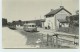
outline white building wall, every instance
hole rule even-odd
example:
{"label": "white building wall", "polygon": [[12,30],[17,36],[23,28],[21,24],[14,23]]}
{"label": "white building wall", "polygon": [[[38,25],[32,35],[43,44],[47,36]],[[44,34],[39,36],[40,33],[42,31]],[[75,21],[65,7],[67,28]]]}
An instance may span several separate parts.
{"label": "white building wall", "polygon": [[44,22],[40,22],[42,23],[42,28],[44,28]]}
{"label": "white building wall", "polygon": [[[55,29],[59,28],[59,24],[60,22],[56,19],[61,19],[65,20],[67,15],[68,16],[71,15],[64,10],[61,11],[57,13],[57,14],[52,17],[47,17],[44,23],[44,27],[48,27],[48,25],[52,28],[50,29]],[[67,26],[68,26],[68,25],[67,24]]]}
{"label": "white building wall", "polygon": [[65,25],[65,27],[69,27],[69,23],[63,24]]}
{"label": "white building wall", "polygon": [[64,10],[62,10],[56,14],[66,14],[68,17],[70,14]]}
{"label": "white building wall", "polygon": [[50,28],[51,29],[55,29],[55,17],[49,17],[47,18],[46,19],[46,20],[44,24],[45,27],[48,27],[49,24]]}

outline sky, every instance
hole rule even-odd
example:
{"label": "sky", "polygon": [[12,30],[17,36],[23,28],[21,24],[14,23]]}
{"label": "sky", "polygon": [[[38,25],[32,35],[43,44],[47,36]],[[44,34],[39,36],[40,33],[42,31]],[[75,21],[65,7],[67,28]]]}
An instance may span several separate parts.
{"label": "sky", "polygon": [[46,13],[50,12],[51,9],[56,9],[60,7],[61,5],[65,7],[64,8],[71,12],[74,16],[75,12],[75,11],[79,9],[79,0],[2,0],[2,18],[6,18],[8,21],[9,22],[14,21],[12,20],[17,20],[15,21],[20,20],[24,21],[27,20],[32,20],[39,19],[43,19],[45,14],[48,14]]}

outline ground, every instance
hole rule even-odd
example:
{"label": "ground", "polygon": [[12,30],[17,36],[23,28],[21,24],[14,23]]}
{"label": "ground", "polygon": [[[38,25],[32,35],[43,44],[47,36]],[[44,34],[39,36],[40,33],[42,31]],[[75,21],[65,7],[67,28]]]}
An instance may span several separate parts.
{"label": "ground", "polygon": [[[47,30],[40,28],[39,27],[37,32],[27,32],[23,30],[23,27],[20,27],[15,30],[10,29],[7,27],[3,27],[2,30],[2,34],[3,32],[2,37],[2,44],[3,48],[57,48],[55,46],[56,42],[53,46],[53,42],[50,40],[52,40],[51,37],[49,42],[48,43],[47,41],[47,34],[49,33],[51,35],[55,34],[54,33],[54,31],[52,30]],[[64,40],[65,42],[68,40]],[[63,37],[64,39],[64,36],[60,36]],[[61,47],[64,48],[64,47],[65,46]],[[68,42],[70,42],[69,40]],[[47,42],[48,44],[47,46]],[[42,33],[43,33],[43,34],[42,35]],[[67,38],[66,37],[66,39],[67,39]],[[70,40],[71,40],[71,39],[70,38]],[[74,40],[74,39],[73,38],[73,40]],[[61,41],[61,40],[60,39],[60,41]],[[59,41],[59,43],[60,43],[60,42]]]}
{"label": "ground", "polygon": [[2,36],[2,40],[3,46],[2,44],[3,48],[35,48],[40,47],[40,44],[38,42],[40,41],[41,43],[42,39],[42,34],[41,36],[39,32],[27,32],[22,29],[23,28],[18,28],[15,30],[10,29],[7,27],[3,27],[2,30],[3,35]]}

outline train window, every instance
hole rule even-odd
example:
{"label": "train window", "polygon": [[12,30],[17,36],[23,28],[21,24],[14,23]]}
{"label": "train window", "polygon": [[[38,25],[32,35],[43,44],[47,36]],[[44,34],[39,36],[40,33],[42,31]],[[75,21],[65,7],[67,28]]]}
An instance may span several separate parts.
{"label": "train window", "polygon": [[31,27],[31,25],[28,26]]}
{"label": "train window", "polygon": [[32,27],[35,27],[35,25],[32,25]]}

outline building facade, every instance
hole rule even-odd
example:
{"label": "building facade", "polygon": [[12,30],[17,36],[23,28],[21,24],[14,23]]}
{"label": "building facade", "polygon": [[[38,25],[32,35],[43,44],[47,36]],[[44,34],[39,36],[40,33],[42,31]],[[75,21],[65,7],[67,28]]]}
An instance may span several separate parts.
{"label": "building facade", "polygon": [[[60,20],[61,21],[66,22],[66,16],[70,16],[72,14],[62,6],[60,6],[60,8],[53,10],[52,8],[51,11],[47,14],[45,16],[46,18],[44,19],[46,19],[44,24],[45,28],[50,29],[54,29],[54,30],[59,28],[60,26],[60,22],[61,24]],[[63,27],[64,26],[65,27],[69,25],[70,24],[64,23]]]}

